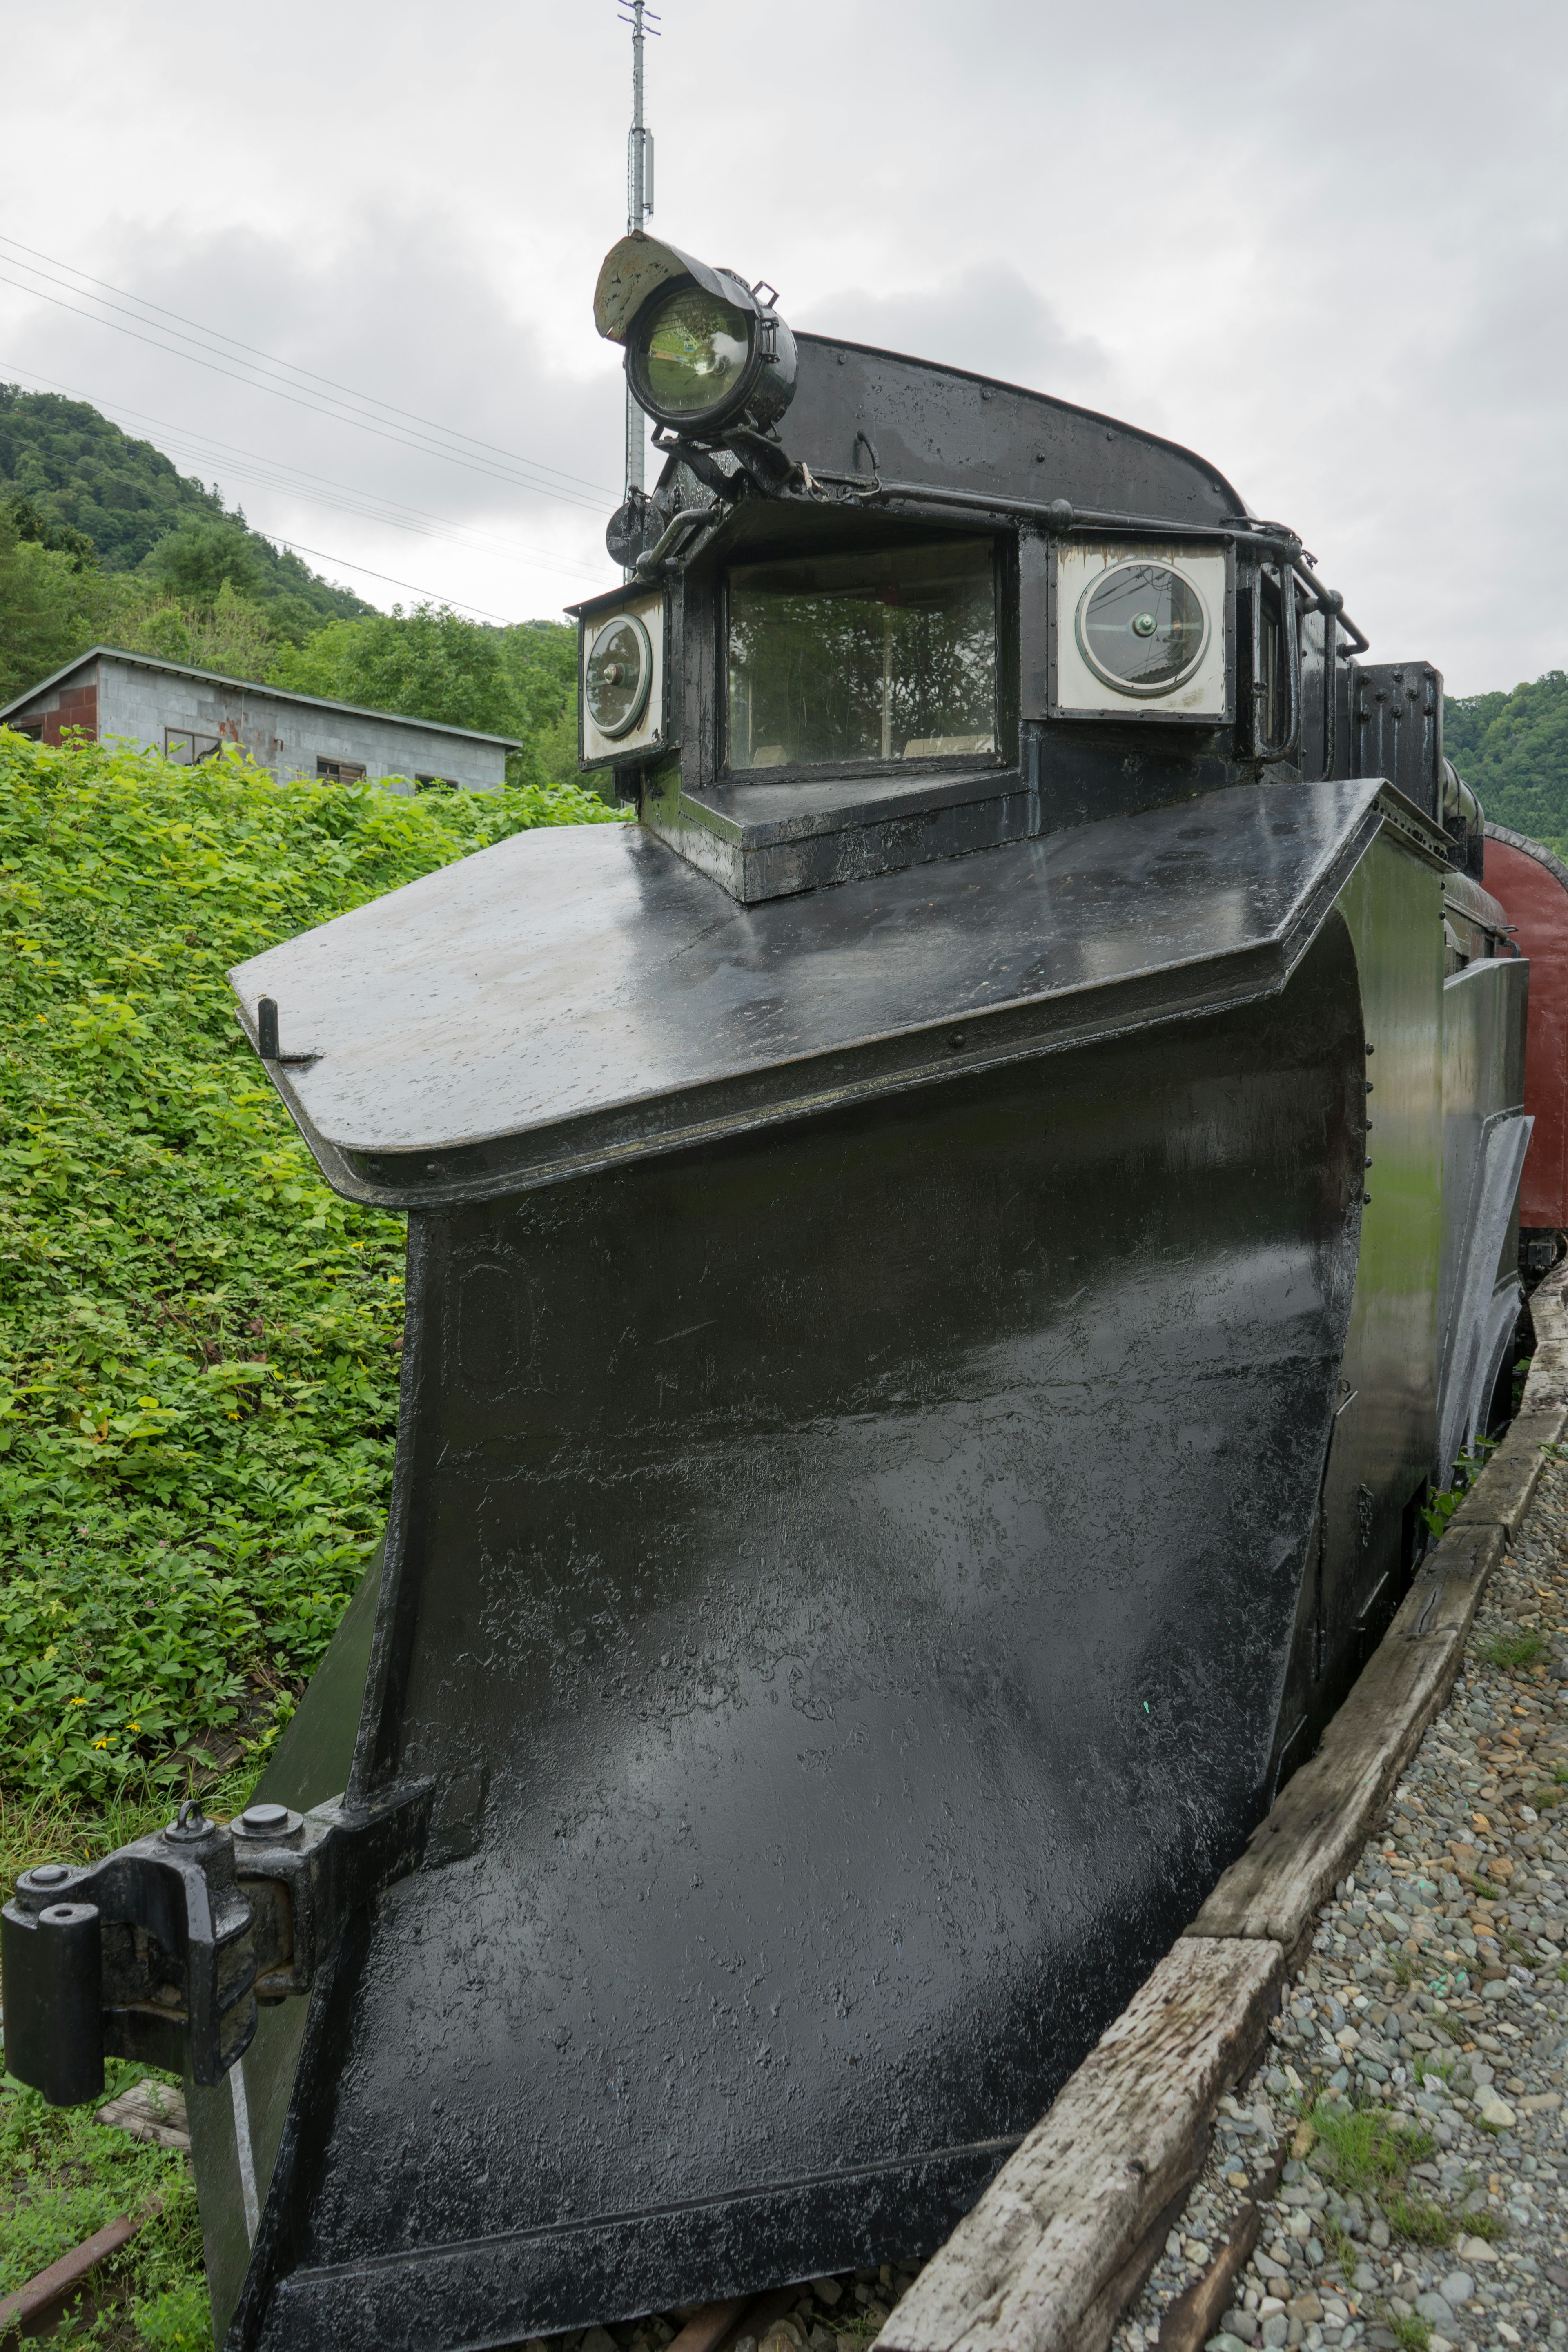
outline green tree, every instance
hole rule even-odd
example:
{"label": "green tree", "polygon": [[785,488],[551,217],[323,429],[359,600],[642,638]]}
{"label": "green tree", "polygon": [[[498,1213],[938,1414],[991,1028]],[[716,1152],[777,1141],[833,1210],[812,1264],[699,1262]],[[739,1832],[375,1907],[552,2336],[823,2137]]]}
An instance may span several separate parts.
{"label": "green tree", "polygon": [[91,646],[98,638],[110,604],[101,574],[68,549],[49,547],[35,537],[24,537],[11,502],[0,499],[0,705],[7,702]]}
{"label": "green tree", "polygon": [[79,572],[97,562],[94,541],[85,533],[51,518],[34,500],[17,492],[5,499],[19,540],[70,555],[74,569]]}
{"label": "green tree", "polygon": [[534,745],[545,775],[552,782],[578,782],[578,636],[575,627],[536,619],[501,631],[502,659],[519,702],[527,716],[525,730]]}
{"label": "green tree", "polygon": [[262,582],[250,535],[237,518],[220,516],[189,518],[160,540],[139,566],[140,574],[170,595],[194,603],[208,604],[226,586],[234,593],[253,597]]}
{"label": "green tree", "polygon": [[[365,707],[519,739],[524,749],[508,756],[508,782],[516,784],[545,782],[555,772],[546,763],[540,741],[558,724],[560,693],[545,656],[537,677],[527,659],[509,655],[508,641],[527,633],[496,629],[465,618],[447,608],[426,604],[407,613],[399,605],[390,614],[330,624],[300,647],[280,650],[268,675],[269,683]],[[569,778],[575,781],[574,742]]]}
{"label": "green tree", "polygon": [[1500,691],[1445,701],[1445,747],[1449,759],[1480,799],[1488,817],[1536,838],[1555,842],[1568,836],[1568,673],[1557,668],[1507,693]]}
{"label": "green tree", "polygon": [[[0,383],[0,498],[21,499],[47,532],[44,545],[64,547],[68,533],[110,574],[136,571],[168,536],[187,525],[226,525],[247,541],[255,569],[248,593],[275,610],[269,616],[274,634],[299,638],[326,619],[366,614],[372,609],[361,597],[313,573],[299,557],[249,530],[241,512],[229,514],[217,489],[184,476],[149,442],[133,439],[89,404]],[[208,565],[195,577],[158,575],[163,585],[188,601],[211,600],[225,576],[242,590],[247,586],[233,565]]]}
{"label": "green tree", "polygon": [[356,704],[493,733],[517,733],[525,716],[503,664],[498,634],[446,608],[424,604],[408,614],[399,605],[390,614],[333,623],[315,634],[305,647],[279,656],[270,682]]}
{"label": "green tree", "polygon": [[117,646],[245,680],[264,681],[281,647],[272,626],[275,607],[260,605],[237,592],[226,579],[209,602],[185,602],[176,595],[147,597],[121,581],[110,584],[121,593],[106,633]]}

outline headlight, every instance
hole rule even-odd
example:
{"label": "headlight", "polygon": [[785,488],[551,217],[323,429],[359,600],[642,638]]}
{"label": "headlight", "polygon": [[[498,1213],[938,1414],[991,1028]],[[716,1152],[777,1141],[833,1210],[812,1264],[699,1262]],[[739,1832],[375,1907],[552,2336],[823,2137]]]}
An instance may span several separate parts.
{"label": "headlight", "polygon": [[1189,677],[1201,663],[1208,642],[1209,621],[1204,600],[1194,584],[1170,564],[1131,561],[1110,569],[1084,590],[1077,610],[1077,637],[1084,658],[1100,678],[1118,691],[1131,696],[1166,695]]}
{"label": "headlight", "polygon": [[585,696],[590,715],[600,734],[614,740],[636,728],[647,701],[652,671],[652,651],[647,629],[636,615],[621,614],[608,622],[592,642],[585,667]]}
{"label": "headlight", "polygon": [[659,300],[635,336],[627,355],[634,393],[642,407],[671,422],[698,422],[729,406],[746,373],[751,355],[752,320],[737,308],[692,286]]}
{"label": "headlight", "polygon": [[783,414],[795,394],[797,361],[794,338],[774,307],[771,288],[766,303],[732,271],[713,268],[643,233],[623,238],[604,261],[595,295],[595,320],[601,334],[626,346],[626,366],[634,399],[655,422],[692,440],[716,442],[738,427],[766,431]]}

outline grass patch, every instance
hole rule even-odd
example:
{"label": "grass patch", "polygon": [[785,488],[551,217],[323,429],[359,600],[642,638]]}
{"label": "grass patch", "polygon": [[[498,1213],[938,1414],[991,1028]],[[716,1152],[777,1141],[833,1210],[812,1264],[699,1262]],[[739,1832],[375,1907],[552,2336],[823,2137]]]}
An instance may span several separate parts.
{"label": "grass patch", "polygon": [[[200,2231],[189,2161],[180,2153],[158,2149],[93,2120],[91,2109],[50,2109],[37,2095],[5,2076],[0,2085],[0,2202],[6,2213],[0,2237],[0,2294],[11,2293],[110,2221],[158,2202],[160,2210],[111,2263],[100,2267],[90,2291],[101,2299],[117,2287],[130,2299],[103,2312],[83,2332],[100,2346],[210,2346],[211,2326],[203,2275]],[[106,2072],[106,2099],[149,2075],[145,2065],[111,2063]]]}
{"label": "grass patch", "polygon": [[1359,2254],[1354,2242],[1343,2227],[1326,2212],[1315,2217],[1318,2232],[1324,2246],[1326,2265],[1337,2268],[1347,2286],[1351,2281]]}
{"label": "grass patch", "polygon": [[1429,2198],[1406,2196],[1402,2190],[1384,2198],[1382,2209],[1393,2232],[1418,2245],[1438,2247],[1451,2244],[1462,2224],[1442,2206]]}
{"label": "grass patch", "polygon": [[[1430,2197],[1408,2192],[1406,2185],[1411,2168],[1429,2158],[1436,2143],[1431,2131],[1390,2116],[1381,2105],[1352,2107],[1319,2099],[1310,2116],[1315,2137],[1311,2160],[1315,2170],[1346,2196],[1352,2193],[1375,2200],[1394,2234],[1420,2247],[1448,2247],[1469,2221]],[[1335,2232],[1334,2258],[1343,2263],[1347,2259]],[[1347,2256],[1352,2269],[1356,2258],[1352,2248]]]}
{"label": "grass patch", "polygon": [[1499,2243],[1508,2235],[1508,2225],[1505,2216],[1487,2205],[1476,2210],[1461,2210],[1460,2225],[1466,2233],[1481,2239],[1489,2243]]}
{"label": "grass patch", "polygon": [[1484,1663],[1500,1670],[1513,1672],[1533,1666],[1549,1654],[1550,1644],[1544,1636],[1535,1632],[1517,1631],[1484,1638],[1476,1646],[1476,1654]]}
{"label": "grass patch", "polygon": [[1388,2115],[1381,2106],[1351,2107],[1320,2099],[1312,2108],[1310,2119],[1316,2137],[1312,2160],[1315,2170],[1330,2179],[1343,2195],[1373,2193],[1382,2203],[1384,2191],[1402,2185],[1412,2166],[1428,2158],[1436,2144],[1432,2133]]}
{"label": "grass patch", "polygon": [[1415,2312],[1402,2318],[1387,2312],[1383,2322],[1394,2336],[1397,2343],[1407,2352],[1428,2352],[1432,2333],[1430,2324]]}
{"label": "grass patch", "polygon": [[[47,1791],[15,1796],[0,1788],[0,1885],[8,1889],[21,1872],[45,1860],[83,1864],[166,1824],[174,1810],[170,1795],[146,1780],[116,1790],[102,1803],[95,1806]],[[227,1774],[206,1776],[203,1805],[213,1818],[224,1822],[244,1808],[258,1772],[248,1759]]]}

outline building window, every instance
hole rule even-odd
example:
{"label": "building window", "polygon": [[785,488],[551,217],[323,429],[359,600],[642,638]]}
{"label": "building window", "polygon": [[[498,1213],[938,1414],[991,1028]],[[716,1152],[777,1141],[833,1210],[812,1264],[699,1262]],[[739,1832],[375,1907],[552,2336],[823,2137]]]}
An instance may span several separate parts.
{"label": "building window", "polygon": [[164,728],[164,757],[174,764],[189,765],[215,758],[223,740],[217,735],[184,729]]}
{"label": "building window", "polygon": [[458,780],[437,774],[416,774],[416,790],[438,789],[459,790]]}
{"label": "building window", "polygon": [[32,719],[14,719],[5,722],[10,730],[31,740],[42,742],[45,723],[41,718]]}
{"label": "building window", "polygon": [[363,782],[367,776],[364,764],[318,757],[316,763],[317,780],[339,782]]}

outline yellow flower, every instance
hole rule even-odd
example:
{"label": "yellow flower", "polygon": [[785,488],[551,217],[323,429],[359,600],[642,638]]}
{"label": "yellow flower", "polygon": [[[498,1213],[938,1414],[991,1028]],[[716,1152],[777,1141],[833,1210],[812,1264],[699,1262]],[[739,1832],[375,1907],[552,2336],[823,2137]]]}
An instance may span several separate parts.
{"label": "yellow flower", "polygon": [[73,1696],[67,1703],[72,1706],[82,1706],[87,1703],[84,1696]]}
{"label": "yellow flower", "polygon": [[111,1743],[109,1736],[101,1736],[89,1744],[96,1749],[105,1749]]}
{"label": "yellow flower", "polygon": [[141,1728],[140,1723],[132,1720],[127,1727],[128,1730],[132,1733],[139,1733]]}

